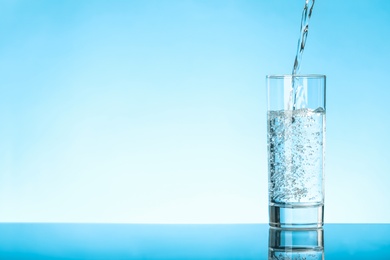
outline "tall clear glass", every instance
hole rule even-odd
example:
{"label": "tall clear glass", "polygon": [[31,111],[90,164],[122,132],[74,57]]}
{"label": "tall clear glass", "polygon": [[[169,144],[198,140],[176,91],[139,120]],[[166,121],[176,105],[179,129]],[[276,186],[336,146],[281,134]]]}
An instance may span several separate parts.
{"label": "tall clear glass", "polygon": [[267,83],[267,102],[268,107],[267,120],[268,146],[269,222],[270,226],[284,228],[314,228],[323,226],[324,208],[324,165],[325,143],[326,81],[326,75],[270,75],[266,77]]}

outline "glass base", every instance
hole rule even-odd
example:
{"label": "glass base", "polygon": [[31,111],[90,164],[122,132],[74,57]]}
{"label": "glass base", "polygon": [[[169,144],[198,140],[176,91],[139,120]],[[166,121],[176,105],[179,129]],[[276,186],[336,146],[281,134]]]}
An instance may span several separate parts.
{"label": "glass base", "polygon": [[300,206],[294,205],[282,205],[274,204],[269,206],[269,224],[271,227],[284,228],[294,229],[311,228],[318,228],[323,226],[324,207],[323,204],[309,205]]}

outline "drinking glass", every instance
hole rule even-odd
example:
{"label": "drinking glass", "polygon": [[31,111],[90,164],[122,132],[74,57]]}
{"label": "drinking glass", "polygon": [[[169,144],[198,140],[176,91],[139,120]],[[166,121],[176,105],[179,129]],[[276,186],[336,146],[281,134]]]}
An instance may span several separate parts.
{"label": "drinking glass", "polygon": [[268,108],[267,117],[268,160],[269,222],[270,226],[284,228],[314,228],[323,226],[324,210],[324,155],[325,149],[326,75],[270,75],[266,77],[267,87],[267,104]]}

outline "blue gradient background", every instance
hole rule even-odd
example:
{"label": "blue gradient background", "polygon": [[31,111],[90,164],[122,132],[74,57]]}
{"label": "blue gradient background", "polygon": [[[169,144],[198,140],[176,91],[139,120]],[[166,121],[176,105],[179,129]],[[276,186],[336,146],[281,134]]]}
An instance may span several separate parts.
{"label": "blue gradient background", "polygon": [[[304,1],[227,1],[223,0],[109,1],[26,1],[0,0],[0,222],[91,222],[164,223],[267,223],[267,172],[265,74],[291,73]],[[389,137],[390,125],[387,107],[390,94],[390,2],[386,0],[365,0],[353,1],[317,0],[314,8],[307,45],[301,68],[302,73],[327,74],[326,222],[390,222],[390,209],[387,205],[390,194]]]}

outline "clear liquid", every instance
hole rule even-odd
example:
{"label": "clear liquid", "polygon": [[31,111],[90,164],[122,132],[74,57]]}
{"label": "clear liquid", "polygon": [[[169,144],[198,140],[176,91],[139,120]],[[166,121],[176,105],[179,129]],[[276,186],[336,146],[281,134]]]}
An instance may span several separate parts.
{"label": "clear liquid", "polygon": [[303,53],[305,46],[308,33],[309,25],[309,21],[312,14],[312,11],[314,6],[315,0],[305,0],[305,5],[302,14],[300,32],[300,36],[298,40],[298,44],[292,72],[292,76],[298,74]]}
{"label": "clear liquid", "polygon": [[300,35],[298,40],[298,44],[295,58],[292,73],[292,87],[290,95],[290,108],[294,110],[295,109],[305,107],[298,104],[298,103],[302,96],[302,87],[297,78],[293,76],[299,73],[300,66],[303,54],[306,43],[309,27],[309,22],[312,12],[314,6],[315,0],[305,0],[305,5],[302,14],[300,30]]}
{"label": "clear liquid", "polygon": [[325,131],[325,112],[321,107],[315,110],[303,108],[305,109],[273,111],[268,111],[268,128],[269,182],[269,197],[270,205],[286,206],[303,205],[311,206],[323,204],[323,166]]}

